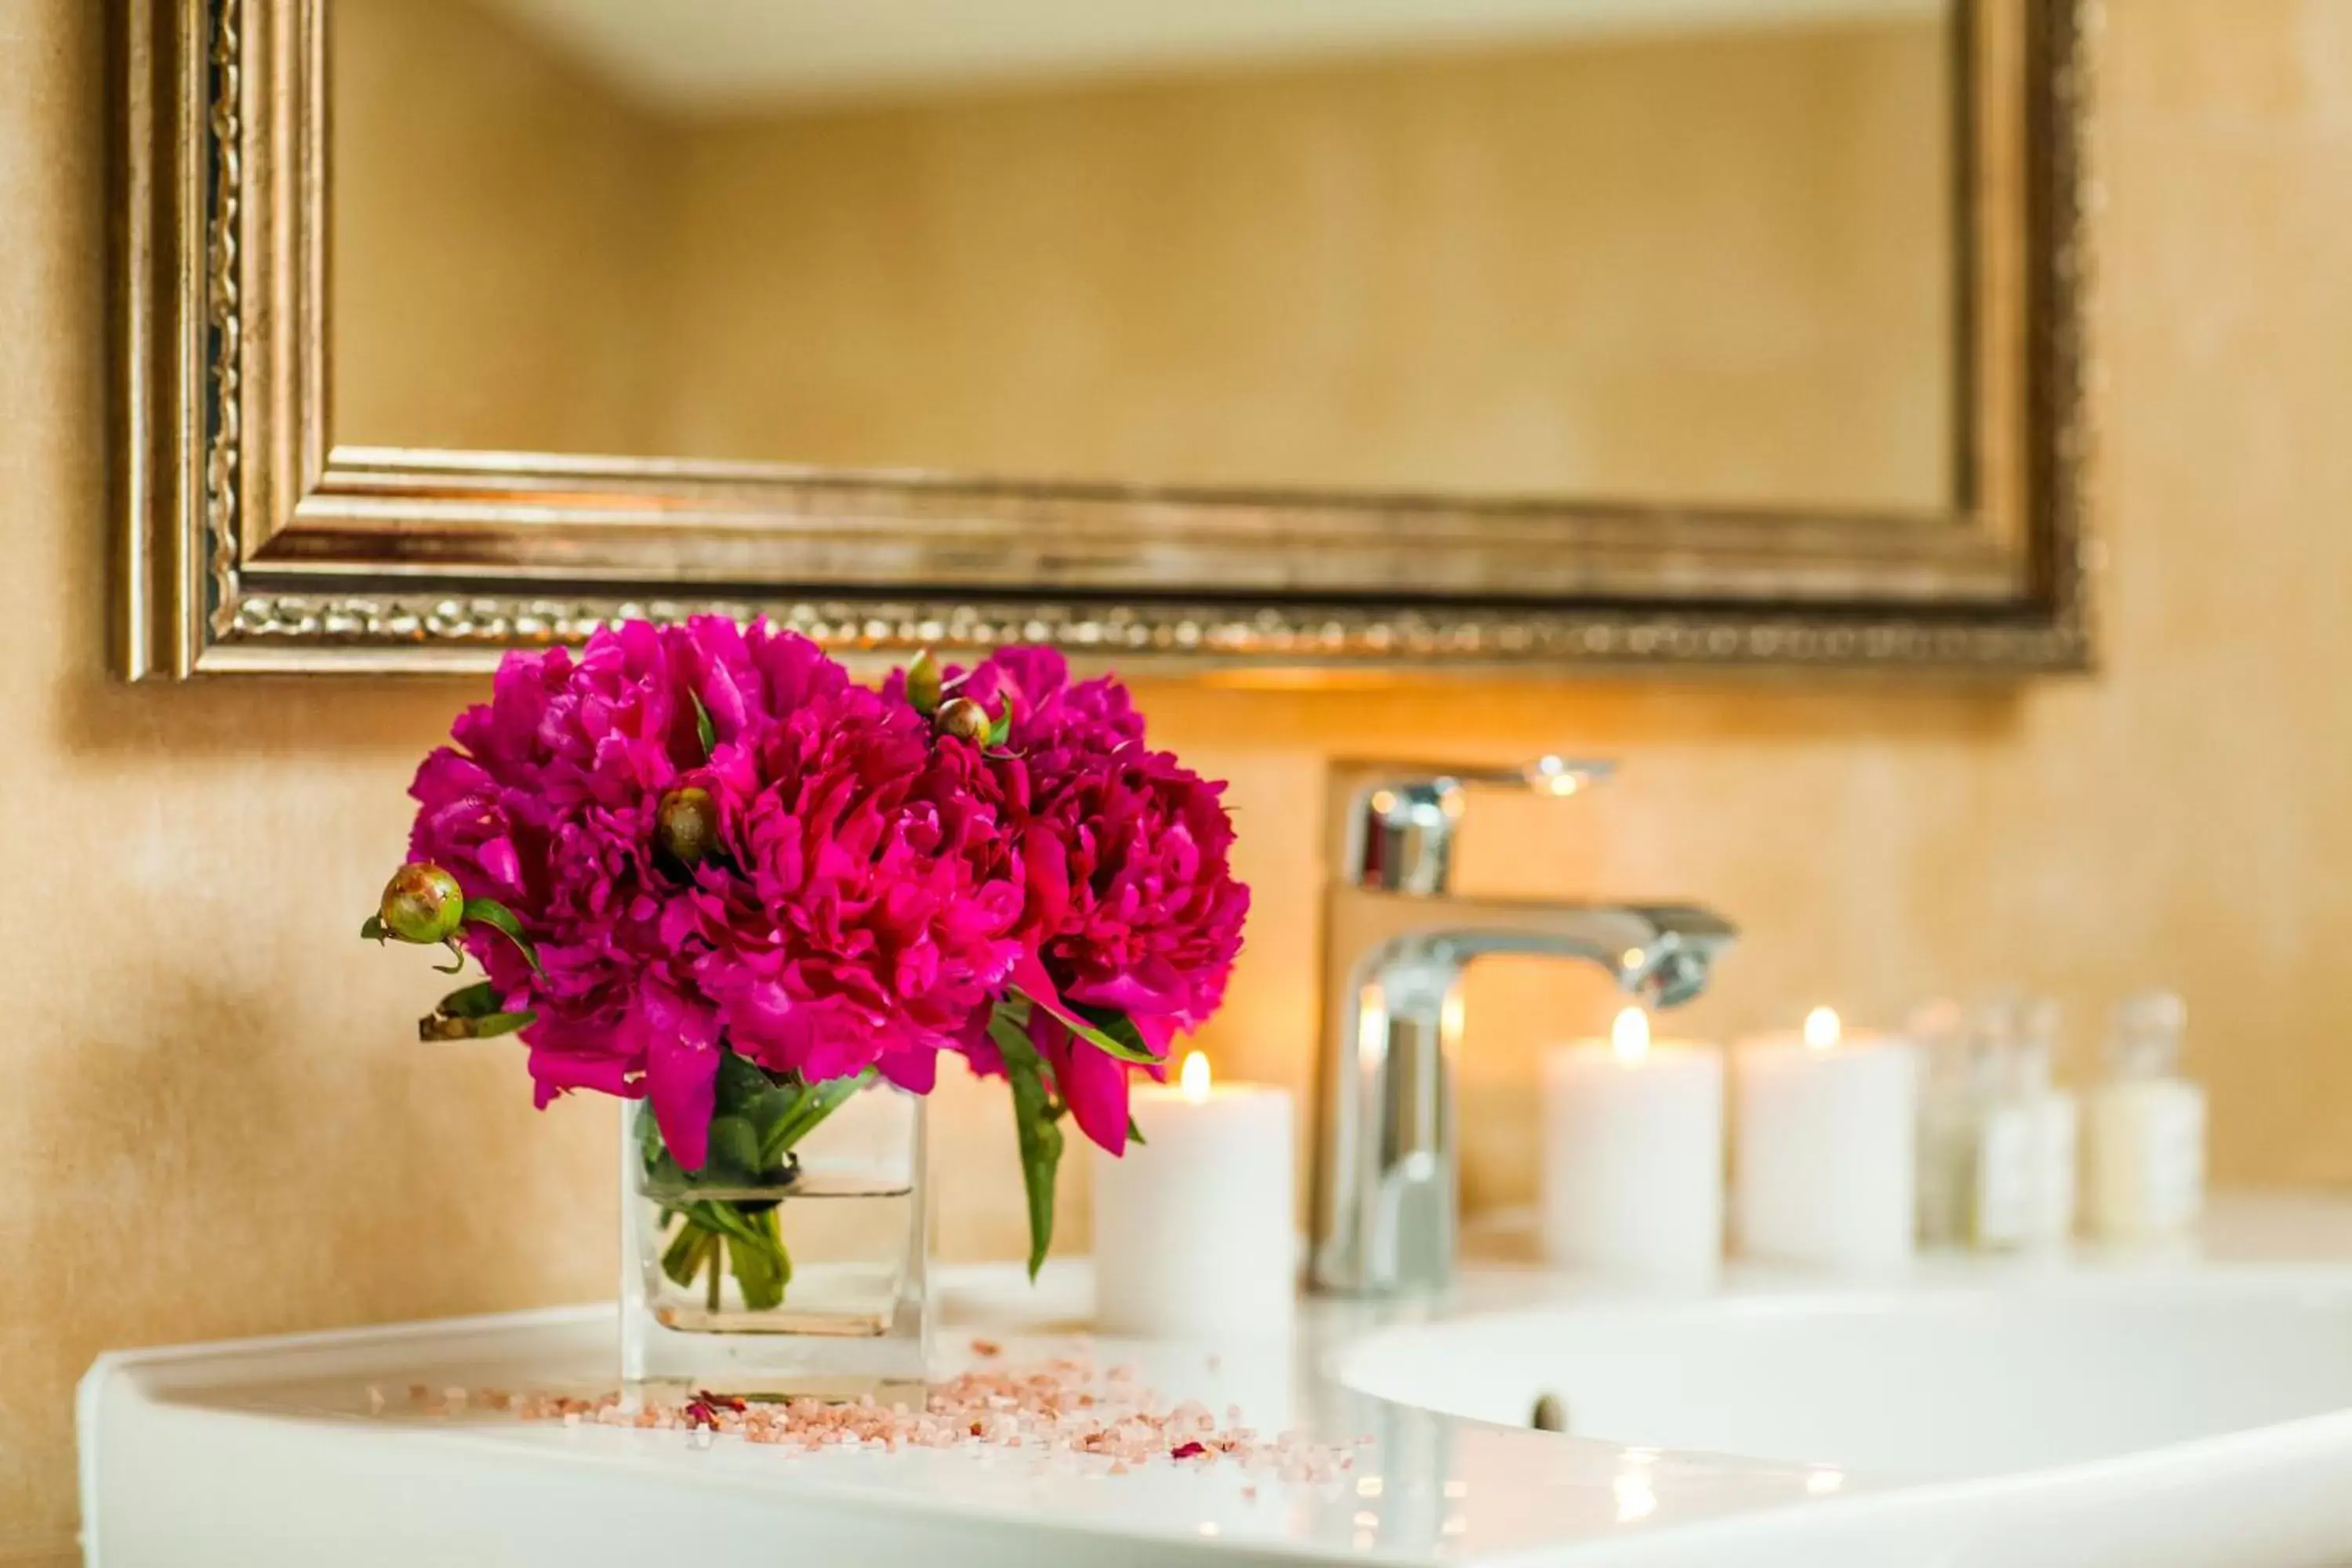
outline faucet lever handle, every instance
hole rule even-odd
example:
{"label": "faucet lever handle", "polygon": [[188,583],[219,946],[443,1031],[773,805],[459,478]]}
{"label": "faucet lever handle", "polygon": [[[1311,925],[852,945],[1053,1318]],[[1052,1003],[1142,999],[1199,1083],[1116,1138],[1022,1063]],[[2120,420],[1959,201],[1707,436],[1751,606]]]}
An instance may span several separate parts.
{"label": "faucet lever handle", "polygon": [[1517,766],[1480,765],[1457,768],[1420,764],[1375,765],[1355,780],[1348,798],[1342,848],[1345,879],[1359,887],[1426,897],[1441,896],[1449,890],[1453,836],[1465,807],[1465,790],[1471,786],[1516,788],[1559,798],[1570,797],[1608,779],[1617,769],[1614,761],[1547,755]]}

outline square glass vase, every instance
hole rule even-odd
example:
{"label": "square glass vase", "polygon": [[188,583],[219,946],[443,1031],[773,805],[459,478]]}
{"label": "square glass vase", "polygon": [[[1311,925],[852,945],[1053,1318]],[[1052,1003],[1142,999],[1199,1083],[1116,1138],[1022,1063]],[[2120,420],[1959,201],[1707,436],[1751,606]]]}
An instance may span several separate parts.
{"label": "square glass vase", "polygon": [[877,1083],[860,1089],[791,1145],[785,1170],[766,1179],[725,1184],[678,1176],[674,1163],[648,1157],[661,1149],[646,1103],[625,1102],[621,1122],[621,1344],[623,1382],[642,1396],[681,1397],[703,1392],[746,1399],[874,1399],[920,1408],[926,1387],[932,1310],[926,1275],[930,1230],[922,1099]]}

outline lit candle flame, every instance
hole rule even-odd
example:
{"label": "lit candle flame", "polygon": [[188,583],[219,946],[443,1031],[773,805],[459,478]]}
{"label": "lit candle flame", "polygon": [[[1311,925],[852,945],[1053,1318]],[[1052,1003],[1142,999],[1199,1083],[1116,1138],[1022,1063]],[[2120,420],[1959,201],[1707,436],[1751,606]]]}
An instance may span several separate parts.
{"label": "lit candle flame", "polygon": [[1627,1006],[1617,1015],[1612,1029],[1612,1047],[1618,1060],[1628,1063],[1638,1062],[1647,1055],[1651,1042],[1650,1028],[1645,1012],[1638,1006]]}
{"label": "lit candle flame", "polygon": [[1811,1049],[1825,1050],[1836,1046],[1840,1042],[1842,1028],[1838,1014],[1832,1008],[1821,1006],[1811,1011],[1805,1018],[1802,1033],[1805,1045]]}
{"label": "lit candle flame", "polygon": [[1180,1071],[1180,1088],[1186,1099],[1194,1103],[1203,1102],[1209,1097],[1211,1087],[1211,1070],[1208,1059],[1202,1051],[1194,1050],[1188,1053]]}

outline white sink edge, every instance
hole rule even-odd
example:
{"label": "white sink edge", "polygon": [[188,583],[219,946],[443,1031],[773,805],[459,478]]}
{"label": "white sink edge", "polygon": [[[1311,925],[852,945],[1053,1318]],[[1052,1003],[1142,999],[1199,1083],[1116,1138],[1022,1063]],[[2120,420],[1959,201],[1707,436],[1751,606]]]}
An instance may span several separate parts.
{"label": "white sink edge", "polygon": [[[2185,1489],[2224,1500],[2285,1478],[2308,1489],[2352,1496],[2352,1411],[2319,1415],[2072,1466],[1957,1480],[1882,1481],[1857,1471],[1853,1489],[1832,1499],[1804,1495],[1805,1468],[1736,1455],[1676,1451],[1657,1455],[1675,1474],[1645,1522],[1622,1531],[1592,1510],[1612,1475],[1642,1451],[1597,1438],[1542,1436],[1337,1387],[1345,1355],[1411,1319],[1449,1321],[1555,1310],[1643,1314],[1675,1310],[1674,1302],[1595,1296],[1574,1281],[1528,1268],[1473,1268],[1444,1310],[1309,1301],[1296,1351],[1300,1381],[1389,1434],[1378,1462],[1405,1489],[1440,1475],[1528,1478],[1530,1514],[1460,1542],[1384,1541],[1360,1551],[1339,1519],[1213,1542],[1188,1538],[1145,1519],[1089,1520],[1005,1496],[941,1496],[878,1470],[850,1477],[710,1466],[693,1479],[772,1509],[831,1498],[880,1516],[899,1509],[980,1526],[1019,1563],[1084,1560],[1074,1542],[1116,1535],[1155,1561],[1162,1552],[1191,1561],[1634,1563],[1689,1560],[1826,1563],[2105,1563],[2098,1551],[2131,1543],[2135,1531],[2084,1527],[2086,1514],[2113,1513],[2163,1535],[2137,1563],[2299,1563],[2352,1549],[2352,1513],[2306,1509],[2272,1539],[2211,1542],[2181,1519],[2139,1507],[2152,1493]],[[353,1327],[198,1345],[109,1352],[93,1364],[78,1392],[86,1536],[94,1565],[118,1568],[105,1544],[108,1505],[100,1472],[110,1426],[169,1405],[184,1416],[192,1404],[155,1396],[258,1375],[349,1378],[419,1355],[462,1356],[505,1341],[601,1337],[614,1308],[602,1304],[418,1323]],[[1059,1263],[1034,1296],[1011,1265],[942,1269],[942,1280],[978,1311],[942,1332],[943,1350],[976,1330],[1021,1352],[1094,1347],[1107,1362],[1136,1352],[1169,1363],[1210,1348],[1034,1335],[1042,1325],[1083,1314],[1087,1279],[1083,1264]],[[2220,1267],[2174,1259],[2148,1266],[2174,1288],[2215,1293],[2305,1285],[2352,1295],[2352,1203],[2326,1203],[2325,1237],[2258,1209],[2269,1250],[2301,1235],[2305,1256],[2258,1256]],[[2101,1267],[2097,1283],[2060,1271],[1969,1265],[1878,1290],[1845,1291],[1794,1280],[1735,1279],[1716,1310],[1790,1311],[1927,1292],[1959,1304],[2025,1289],[2113,1289],[2116,1271]],[[477,1458],[548,1458],[488,1433],[467,1433],[460,1446]],[[627,1463],[639,1480],[673,1464],[665,1452]],[[1433,1445],[1443,1468],[1431,1469],[1413,1444]],[[241,1410],[242,1419],[265,1425],[279,1417]],[[163,1560],[126,1555],[121,1568]]]}

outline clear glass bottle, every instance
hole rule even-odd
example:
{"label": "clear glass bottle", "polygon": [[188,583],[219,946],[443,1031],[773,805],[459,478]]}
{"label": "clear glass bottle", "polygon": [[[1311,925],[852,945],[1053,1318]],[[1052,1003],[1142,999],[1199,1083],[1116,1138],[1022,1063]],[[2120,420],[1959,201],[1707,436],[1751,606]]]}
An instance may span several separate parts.
{"label": "clear glass bottle", "polygon": [[2020,1236],[2021,1244],[2036,1248],[2060,1247],[2073,1236],[2077,1208],[2078,1110],[2074,1095],[2054,1085],[2054,1068],[2059,1050],[2062,1014],[2056,1001],[2042,997],[2029,1003],[2020,1016],[2018,1035],[2009,1068],[2011,1090],[2024,1120],[2029,1192]]}
{"label": "clear glass bottle", "polygon": [[2019,1070],[2028,1003],[2021,994],[2005,991],[1980,1005],[1972,1020],[1970,1034],[1978,1092],[1974,1177],[1969,1192],[1969,1240],[1979,1248],[2000,1250],[2024,1245],[2033,1207],[2036,1170],[2033,1150],[2033,1119],[2021,1093],[2025,1076]]}
{"label": "clear glass bottle", "polygon": [[1964,1246],[1969,1241],[1981,1089],[1965,1012],[1955,1000],[1938,999],[1916,1006],[1906,1019],[1906,1033],[1918,1055],[1921,1065],[1916,1192],[1918,1239],[1927,1246]]}
{"label": "clear glass bottle", "polygon": [[2131,996],[2117,1005],[2112,1016],[2104,1079],[2091,1096],[2086,1125],[2085,1197],[2091,1226],[2103,1237],[2128,1241],[2161,1240],[2187,1233],[2203,1211],[2207,1100],[2202,1088],[2179,1075],[2186,1026],[2186,1006],[2175,994],[2156,992]]}
{"label": "clear glass bottle", "polygon": [[687,1173],[667,1151],[648,1104],[623,1105],[621,1336],[624,1381],[633,1388],[671,1394],[703,1391],[742,1398],[812,1397],[920,1402],[928,1362],[930,1309],[926,1274],[930,1214],[924,1174],[923,1100],[877,1082],[808,1085],[768,1077],[729,1056],[705,1167]]}
{"label": "clear glass bottle", "polygon": [[1979,1009],[1970,1033],[1976,1115],[1967,1239],[1989,1250],[2060,1246],[2072,1233],[2075,1210],[2076,1110],[2073,1097],[2053,1086],[2061,1015],[2056,1002],[2011,992],[1998,996]]}

